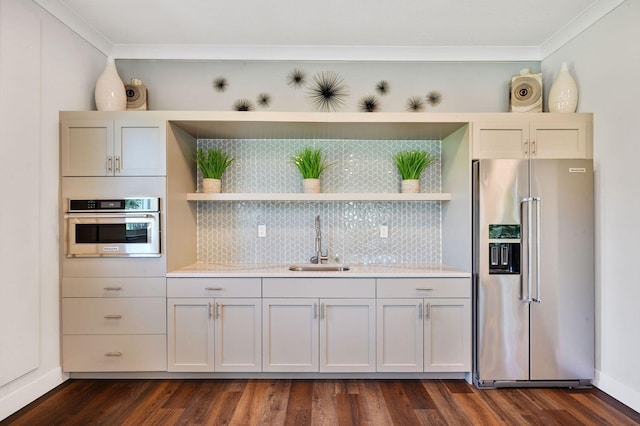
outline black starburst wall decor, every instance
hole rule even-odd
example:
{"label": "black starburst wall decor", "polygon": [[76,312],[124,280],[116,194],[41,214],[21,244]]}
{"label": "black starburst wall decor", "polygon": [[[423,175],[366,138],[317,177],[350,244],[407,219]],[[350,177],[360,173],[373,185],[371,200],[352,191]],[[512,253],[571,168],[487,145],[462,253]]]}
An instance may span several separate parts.
{"label": "black starburst wall decor", "polygon": [[306,73],[298,68],[294,68],[296,69],[291,70],[287,76],[287,84],[291,87],[295,89],[302,87],[306,82]]}
{"label": "black starburst wall decor", "polygon": [[270,106],[271,102],[271,95],[267,93],[260,93],[257,97],[257,104],[261,107],[266,108]]}
{"label": "black starburst wall decor", "polygon": [[380,80],[376,85],[376,91],[379,95],[383,96],[387,94],[389,91],[389,83],[385,80]]}
{"label": "black starburst wall decor", "polygon": [[242,98],[244,99],[239,99],[234,102],[233,109],[236,111],[252,111],[255,109],[253,104],[250,100],[246,99]]}
{"label": "black starburst wall decor", "polygon": [[228,86],[228,82],[226,78],[224,77],[218,77],[214,79],[213,84],[214,89],[219,92],[224,92]]}
{"label": "black starburst wall decor", "polygon": [[434,107],[439,105],[442,101],[442,96],[440,92],[436,90],[434,90],[429,92],[426,96],[426,100],[429,105]]}
{"label": "black starburst wall decor", "polygon": [[316,110],[325,112],[336,111],[344,105],[344,99],[350,94],[341,75],[333,71],[324,71],[314,75],[308,86],[308,95],[311,100],[312,104]]}
{"label": "black starburst wall decor", "polygon": [[380,103],[377,97],[372,95],[364,95],[359,101],[358,106],[361,112],[377,112],[380,108]]}
{"label": "black starburst wall decor", "polygon": [[421,96],[411,96],[407,101],[407,111],[414,112],[419,112],[424,110],[425,106],[425,102]]}

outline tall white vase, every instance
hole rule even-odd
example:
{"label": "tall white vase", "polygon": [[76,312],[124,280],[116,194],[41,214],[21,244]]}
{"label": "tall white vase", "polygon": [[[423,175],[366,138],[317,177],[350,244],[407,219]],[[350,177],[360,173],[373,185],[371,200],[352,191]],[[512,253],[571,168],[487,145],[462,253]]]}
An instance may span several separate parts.
{"label": "tall white vase", "polygon": [[566,62],[563,62],[559,73],[550,90],[548,100],[548,108],[549,112],[575,112],[576,110],[578,99],[578,90],[577,85],[570,73]]}
{"label": "tall white vase", "polygon": [[127,99],[124,85],[118,73],[113,57],[109,56],[104,70],[97,80],[95,88],[95,102],[98,111],[122,111],[126,110],[126,105]]}

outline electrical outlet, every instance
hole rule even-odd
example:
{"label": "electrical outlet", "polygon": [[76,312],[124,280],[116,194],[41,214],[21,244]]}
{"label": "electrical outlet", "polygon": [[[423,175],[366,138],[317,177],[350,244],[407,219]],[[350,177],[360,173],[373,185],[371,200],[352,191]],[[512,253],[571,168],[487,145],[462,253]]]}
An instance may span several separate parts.
{"label": "electrical outlet", "polygon": [[262,224],[260,225],[258,225],[258,237],[261,238],[265,238],[266,236],[266,225]]}
{"label": "electrical outlet", "polygon": [[386,225],[381,225],[379,229],[380,233],[380,238],[387,238],[388,236],[388,226]]}

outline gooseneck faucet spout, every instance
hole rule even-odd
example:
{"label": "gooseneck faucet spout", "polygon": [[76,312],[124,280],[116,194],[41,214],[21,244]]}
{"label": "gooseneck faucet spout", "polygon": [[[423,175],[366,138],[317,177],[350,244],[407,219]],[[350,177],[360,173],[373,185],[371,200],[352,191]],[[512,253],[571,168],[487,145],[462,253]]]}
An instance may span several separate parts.
{"label": "gooseneck faucet spout", "polygon": [[328,250],[323,256],[322,249],[322,238],[320,220],[320,215],[317,215],[315,219],[315,249],[316,255],[310,259],[311,263],[321,264],[326,262],[328,259]]}

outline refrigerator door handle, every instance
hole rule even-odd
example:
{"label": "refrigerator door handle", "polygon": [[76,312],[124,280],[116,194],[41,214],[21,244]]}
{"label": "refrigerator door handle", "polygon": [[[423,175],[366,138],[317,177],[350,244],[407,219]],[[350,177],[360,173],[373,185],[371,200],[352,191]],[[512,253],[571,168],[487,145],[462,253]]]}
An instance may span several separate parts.
{"label": "refrigerator door handle", "polygon": [[541,225],[540,221],[541,213],[541,197],[534,197],[533,201],[536,207],[536,271],[536,294],[532,301],[537,303],[541,303],[541,279],[540,275],[541,271],[541,263],[540,259],[541,249],[541,230],[540,232]]}
{"label": "refrigerator door handle", "polygon": [[[523,235],[526,235],[526,247],[525,245],[527,263],[521,275],[521,279],[522,301],[525,303],[531,303],[532,281],[531,267],[532,255],[531,239],[532,221],[532,206],[533,198],[523,198],[521,201],[521,222],[524,226],[525,222],[527,227],[523,230]],[[526,221],[524,219],[525,205],[526,207]]]}

